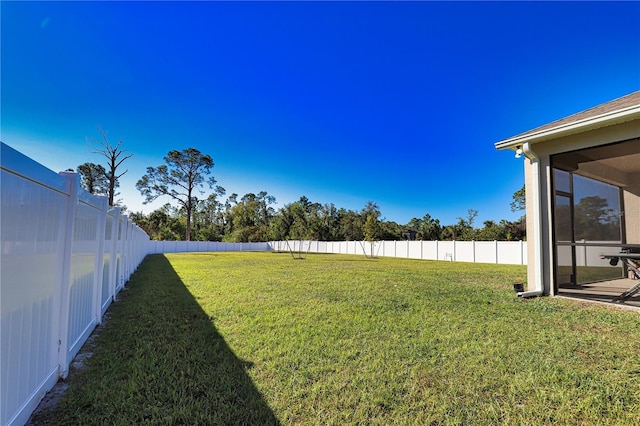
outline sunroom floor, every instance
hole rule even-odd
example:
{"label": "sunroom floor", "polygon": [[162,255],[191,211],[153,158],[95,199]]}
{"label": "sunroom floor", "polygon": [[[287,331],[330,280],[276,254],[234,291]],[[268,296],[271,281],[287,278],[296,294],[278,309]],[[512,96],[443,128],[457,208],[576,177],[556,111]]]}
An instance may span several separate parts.
{"label": "sunroom floor", "polygon": [[640,308],[640,290],[631,297],[619,302],[614,301],[615,298],[640,282],[638,280],[624,279],[618,279],[616,280],[598,282],[572,286],[563,286],[559,288],[558,295],[559,296],[609,303]]}

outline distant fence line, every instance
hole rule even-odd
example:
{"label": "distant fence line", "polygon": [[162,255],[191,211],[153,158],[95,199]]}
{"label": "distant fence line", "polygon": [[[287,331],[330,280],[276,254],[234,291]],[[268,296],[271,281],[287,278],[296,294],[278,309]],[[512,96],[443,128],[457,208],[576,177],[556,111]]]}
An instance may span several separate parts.
{"label": "distant fence line", "polygon": [[288,240],[267,242],[245,243],[183,241],[150,241],[148,253],[211,252],[238,251],[286,251],[320,253],[346,254],[430,260],[502,264],[526,265],[526,241],[377,241],[372,243],[363,241],[331,241]]}
{"label": "distant fence line", "polygon": [[238,243],[228,242],[192,241],[191,241],[150,241],[148,244],[148,254],[191,252],[215,252],[238,251],[266,251],[271,249],[269,243],[263,242]]}
{"label": "distant fence line", "polygon": [[67,375],[70,363],[101,319],[106,310],[148,252],[149,237],[116,208],[108,208],[106,197],[97,197],[79,189],[79,176],[74,173],[55,173],[2,143],[0,147],[1,213],[0,330],[0,425],[21,425],[26,423],[44,394],[52,388],[59,378]]}
{"label": "distant fence line", "polygon": [[[521,241],[378,241],[374,242],[354,241],[280,240],[280,241],[241,243],[194,241],[150,241],[148,253],[211,252],[246,251],[286,251],[335,254],[347,254],[386,257],[480,263],[527,265],[527,241]],[[607,266],[609,261],[601,257],[602,247],[584,247],[580,246],[575,248],[576,262],[578,266]],[[571,256],[570,252],[564,249],[557,252],[561,264],[570,264]],[[620,242],[602,241],[603,244]],[[589,243],[583,239],[582,243]]]}
{"label": "distant fence line", "polygon": [[361,241],[290,241],[273,241],[269,243],[271,250],[318,253],[347,254],[386,257],[464,262],[526,265],[527,242],[523,241],[382,241],[373,242]]}

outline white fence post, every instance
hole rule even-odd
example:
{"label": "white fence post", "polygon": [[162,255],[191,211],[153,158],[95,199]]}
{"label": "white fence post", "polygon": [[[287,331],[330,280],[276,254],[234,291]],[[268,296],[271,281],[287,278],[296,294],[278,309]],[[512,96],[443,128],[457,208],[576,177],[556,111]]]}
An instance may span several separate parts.
{"label": "white fence post", "polygon": [[119,254],[118,254],[120,227],[120,208],[116,206],[113,210],[113,219],[111,231],[111,246],[109,249],[111,253],[109,293],[112,301],[115,301],[116,289],[118,284],[119,270]]}
{"label": "white fence post", "polygon": [[60,175],[67,179],[69,187],[69,196],[66,203],[65,224],[62,272],[60,292],[60,304],[61,308],[58,334],[59,334],[58,362],[59,376],[64,379],[68,374],[68,365],[67,358],[68,348],[70,291],[72,247],[73,243],[76,212],[78,202],[79,180],[79,174],[68,172],[61,172]]}
{"label": "white fence post", "polygon": [[122,253],[122,280],[121,287],[128,281],[129,275],[129,257],[130,249],[129,238],[130,228],[128,219],[128,215],[122,215],[123,228],[122,243],[121,249]]}
{"label": "white fence post", "polygon": [[95,257],[94,268],[94,299],[93,314],[98,325],[102,322],[101,302],[102,290],[102,286],[104,270],[103,266],[104,262],[106,217],[107,216],[108,200],[106,197],[100,197],[100,209],[96,227],[97,243],[98,245]]}

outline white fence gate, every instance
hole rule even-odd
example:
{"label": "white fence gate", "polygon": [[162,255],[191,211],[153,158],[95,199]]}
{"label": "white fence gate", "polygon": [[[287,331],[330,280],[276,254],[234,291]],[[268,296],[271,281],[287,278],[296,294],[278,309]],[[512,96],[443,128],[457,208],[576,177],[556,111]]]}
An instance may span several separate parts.
{"label": "white fence gate", "polygon": [[1,210],[0,215],[1,258],[0,270],[0,425],[21,425],[25,423],[45,393],[52,388],[60,377],[66,377],[70,363],[97,324],[112,301],[147,253],[149,237],[116,208],[109,208],[105,197],[96,197],[80,189],[78,175],[73,173],[55,173],[1,142],[0,159]]}

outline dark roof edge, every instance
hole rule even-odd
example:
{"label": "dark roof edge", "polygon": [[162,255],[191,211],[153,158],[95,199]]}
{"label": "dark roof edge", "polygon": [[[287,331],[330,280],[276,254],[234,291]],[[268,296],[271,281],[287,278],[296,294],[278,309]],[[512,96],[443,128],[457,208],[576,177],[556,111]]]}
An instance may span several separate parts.
{"label": "dark roof edge", "polygon": [[529,131],[495,143],[496,149],[514,148],[525,143],[536,143],[591,130],[640,118],[640,90],[608,102],[552,122]]}

